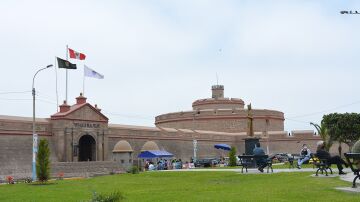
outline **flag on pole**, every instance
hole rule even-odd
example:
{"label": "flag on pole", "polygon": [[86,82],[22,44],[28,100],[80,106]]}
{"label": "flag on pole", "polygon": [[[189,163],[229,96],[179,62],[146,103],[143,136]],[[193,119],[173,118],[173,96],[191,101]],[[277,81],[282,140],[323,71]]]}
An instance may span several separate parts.
{"label": "flag on pole", "polygon": [[84,76],[96,78],[101,79],[105,78],[104,77],[104,76],[90,68],[85,65],[84,66]]}
{"label": "flag on pole", "polygon": [[60,58],[57,57],[58,67],[58,68],[73,69],[77,69],[77,68],[76,64],[73,64],[66,60],[64,60]]}
{"label": "flag on pole", "polygon": [[85,60],[86,56],[85,54],[81,53],[78,52],[73,50],[73,49],[68,48],[70,57],[71,58],[82,60]]}

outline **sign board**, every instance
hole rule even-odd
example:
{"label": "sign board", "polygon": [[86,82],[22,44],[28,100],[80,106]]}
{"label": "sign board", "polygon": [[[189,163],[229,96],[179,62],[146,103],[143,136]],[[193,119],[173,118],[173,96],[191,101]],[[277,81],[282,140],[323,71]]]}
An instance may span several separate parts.
{"label": "sign board", "polygon": [[75,122],[73,123],[75,128],[100,128],[100,124],[98,123],[89,123],[79,122]]}

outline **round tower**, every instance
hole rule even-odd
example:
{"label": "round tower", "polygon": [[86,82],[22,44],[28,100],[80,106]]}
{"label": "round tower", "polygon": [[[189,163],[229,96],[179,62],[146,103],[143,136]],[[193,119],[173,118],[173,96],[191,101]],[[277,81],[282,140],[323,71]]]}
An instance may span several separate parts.
{"label": "round tower", "polygon": [[[244,108],[244,100],[237,98],[228,98],[224,97],[224,85],[212,85],[212,97],[203,99],[196,100],[192,104],[193,109],[190,111],[185,111],[163,114],[155,117],[155,125],[159,127],[163,127],[181,129],[201,130],[225,132],[248,132],[248,110]],[[275,131],[283,131],[284,127],[284,114],[280,111],[261,109],[252,109],[253,124],[254,132]]]}

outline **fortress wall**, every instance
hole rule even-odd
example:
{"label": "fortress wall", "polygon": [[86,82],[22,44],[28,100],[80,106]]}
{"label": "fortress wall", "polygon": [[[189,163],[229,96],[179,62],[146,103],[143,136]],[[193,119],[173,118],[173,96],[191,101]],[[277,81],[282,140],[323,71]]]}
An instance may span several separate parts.
{"label": "fortress wall", "polygon": [[[284,129],[284,122],[283,120],[273,119],[269,119],[262,118],[258,119],[254,118],[253,123],[254,131],[264,132],[267,131],[283,131]],[[245,130],[247,130],[247,120],[244,120],[245,123],[246,121],[246,126]],[[267,121],[268,120],[268,123]]]}
{"label": "fortress wall", "polygon": [[242,119],[220,119],[214,120],[209,119],[205,120],[189,120],[174,122],[170,122],[159,124],[156,126],[163,127],[176,128],[195,129],[213,131],[233,132],[246,131],[247,129],[247,121]]}
{"label": "fortress wall", "polygon": [[154,141],[158,145],[159,149],[163,149],[168,151],[174,154],[176,158],[180,158],[188,162],[193,155],[193,139],[196,139],[198,143],[198,155],[205,157],[218,157],[222,152],[214,148],[214,144],[219,143],[225,143],[231,145],[238,146],[235,142],[235,135],[223,135],[223,133],[219,133],[206,131],[174,130],[175,129],[162,129],[156,132],[152,131],[133,130],[109,128],[110,132],[109,139],[109,154],[108,158],[111,158],[112,150],[117,142],[121,140],[125,140],[128,141],[134,151],[133,155],[135,159],[140,152],[143,145],[148,141]]}
{"label": "fortress wall", "polygon": [[[160,127],[179,128],[196,129],[213,131],[234,132],[244,132],[248,130],[248,121],[246,118],[242,119],[231,118],[227,119],[210,119],[200,120],[196,117],[194,121],[192,120],[185,120],[174,122],[170,122],[158,124],[156,125]],[[284,120],[273,119],[269,118],[269,124],[266,123],[266,119],[258,119],[254,118],[253,125],[255,131],[263,132],[264,131],[279,131],[284,130],[283,124]]]}
{"label": "fortress wall", "polygon": [[[22,177],[32,177],[28,175],[31,173],[32,165],[32,134],[24,135],[12,135],[14,134],[6,135],[2,134],[0,137],[0,175],[12,175],[16,174]],[[51,160],[56,161],[54,149],[54,142],[52,141],[51,136],[39,136],[39,138],[45,138],[49,140],[49,143],[51,155]]]}
{"label": "fortress wall", "polygon": [[[173,113],[161,115],[156,117],[155,122],[156,126],[160,127],[177,128],[182,128],[195,129],[215,131],[234,132],[243,132],[248,130],[248,115],[246,110],[238,109],[234,110],[222,109],[214,110],[210,109],[208,110],[204,110],[197,112],[196,111],[190,112],[183,112]],[[284,130],[284,122],[283,113],[278,111],[268,110],[252,110],[254,131],[279,131]]]}
{"label": "fortress wall", "polygon": [[211,104],[197,105],[193,105],[193,109],[196,110],[214,109],[241,109],[245,106],[242,104],[237,104],[239,103],[230,104],[232,103],[228,104],[215,103]]}
{"label": "fortress wall", "polygon": [[243,109],[244,107],[244,101],[240,99],[234,98],[219,98],[217,99],[209,98],[207,99],[203,99],[197,100],[194,102],[193,102],[192,106],[194,110],[214,109],[233,109],[238,108]]}
{"label": "fortress wall", "polygon": [[[219,155],[223,155],[222,151],[214,149],[214,144],[221,143],[228,144],[237,148],[237,153],[242,154],[245,150],[245,144],[244,140],[247,136],[246,133],[239,133],[233,134],[209,131],[201,131],[199,130],[193,131],[186,129],[177,130],[169,128],[169,129],[163,129],[154,136],[151,131],[138,131],[118,130],[111,132],[112,136],[109,139],[110,144],[109,148],[111,151],[116,143],[121,140],[127,140],[133,148],[135,157],[139,154],[142,147],[149,140],[156,142],[160,149],[164,149],[176,155],[176,157],[187,161],[193,154],[193,144],[192,140],[196,139],[198,143],[198,156],[202,158],[207,157],[218,157]],[[314,136],[312,131],[302,132],[304,131],[292,131],[293,135],[289,137],[287,131],[269,131],[267,138],[265,133],[257,132],[255,136],[261,138],[260,142],[265,151],[269,145],[270,154],[279,153],[292,153],[297,154],[300,150],[303,144],[307,144],[311,151],[316,152],[316,143],[322,139],[318,136]],[[337,144],[335,144],[331,149],[331,153],[337,154]],[[342,146],[344,152],[348,151],[348,147],[343,144]]]}
{"label": "fortress wall", "polygon": [[[2,120],[0,118],[0,135],[3,134],[32,134],[32,120],[29,118],[22,118],[25,120],[16,120],[12,119]],[[41,134],[51,133],[51,127],[50,123],[39,119],[37,119],[36,122],[36,133]]]}

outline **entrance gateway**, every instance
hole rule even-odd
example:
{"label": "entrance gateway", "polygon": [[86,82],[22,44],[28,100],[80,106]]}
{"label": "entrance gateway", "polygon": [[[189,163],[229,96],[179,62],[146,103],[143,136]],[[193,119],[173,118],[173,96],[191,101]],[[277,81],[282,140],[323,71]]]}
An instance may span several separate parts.
{"label": "entrance gateway", "polygon": [[79,140],[79,145],[78,143],[79,151],[78,161],[96,161],[96,142],[94,138],[90,135],[86,134],[87,135],[83,135]]}

